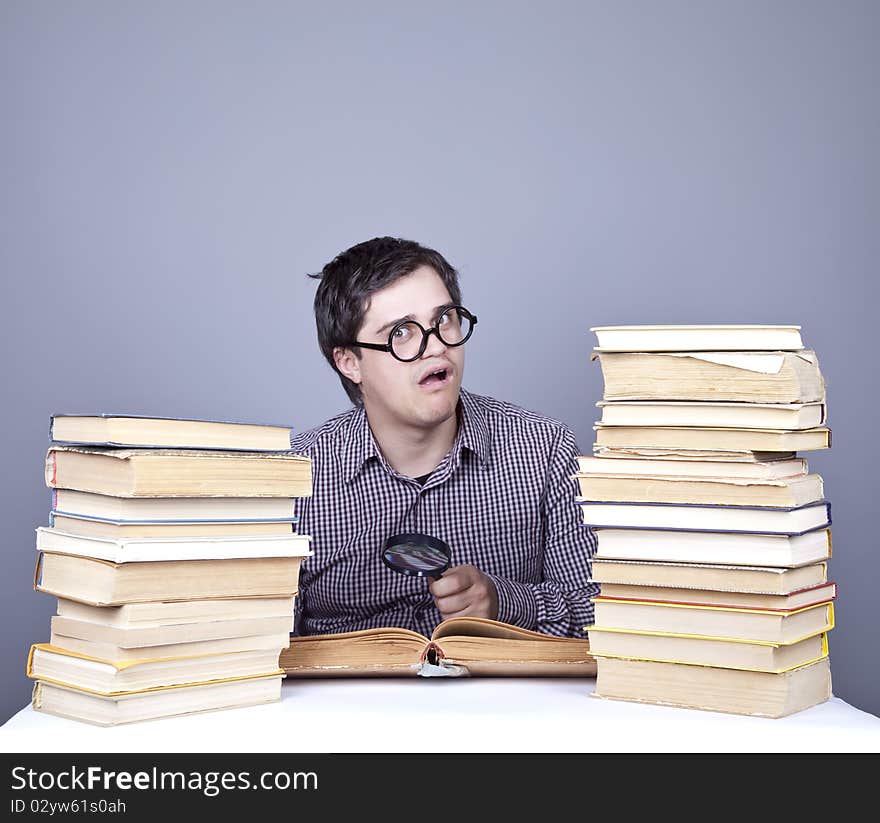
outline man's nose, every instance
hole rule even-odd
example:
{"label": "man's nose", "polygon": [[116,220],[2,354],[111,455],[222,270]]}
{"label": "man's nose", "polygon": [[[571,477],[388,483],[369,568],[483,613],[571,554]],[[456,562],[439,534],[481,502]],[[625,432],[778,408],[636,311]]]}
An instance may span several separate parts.
{"label": "man's nose", "polygon": [[433,328],[428,331],[426,341],[426,347],[422,357],[438,356],[445,353],[447,347],[440,338],[437,328]]}

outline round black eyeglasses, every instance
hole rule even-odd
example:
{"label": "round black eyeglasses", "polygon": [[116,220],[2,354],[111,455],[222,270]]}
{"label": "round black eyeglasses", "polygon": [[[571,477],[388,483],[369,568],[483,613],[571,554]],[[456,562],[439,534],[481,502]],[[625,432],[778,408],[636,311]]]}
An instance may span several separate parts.
{"label": "round black eyeglasses", "polygon": [[367,343],[356,340],[349,344],[380,351],[389,352],[398,360],[404,362],[411,362],[421,357],[425,352],[430,334],[434,333],[445,346],[454,347],[462,345],[470,338],[478,318],[462,306],[454,305],[445,308],[439,316],[435,325],[427,329],[415,321],[401,321],[391,329],[387,344]]}

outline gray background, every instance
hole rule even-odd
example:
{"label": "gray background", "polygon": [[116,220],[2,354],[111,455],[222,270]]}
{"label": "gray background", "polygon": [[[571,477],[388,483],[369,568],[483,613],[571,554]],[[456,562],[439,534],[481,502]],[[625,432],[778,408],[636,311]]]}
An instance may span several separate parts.
{"label": "gray background", "polygon": [[42,476],[50,413],[107,411],[263,421],[309,428],[346,406],[346,396],[316,347],[311,305],[315,285],[305,277],[350,244],[381,234],[396,234],[437,247],[460,269],[465,302],[480,316],[480,327],[468,347],[465,385],[569,422],[587,452],[603,387],[589,326],[638,323],[798,323],[827,379],[833,449],[807,455],[832,502],[835,551],[830,570],[840,586],[836,628],[830,636],[834,693],[856,707],[880,714],[875,590],[880,562],[875,534],[876,279],[880,234],[878,51],[880,4],[873,2],[549,2],[539,3],[4,2],[0,6],[0,105],[3,445],[0,497],[3,549],[0,714],[4,720],[27,703],[31,687],[23,672],[29,644],[46,640],[55,599],[33,592],[34,528],[47,522],[49,495]]}

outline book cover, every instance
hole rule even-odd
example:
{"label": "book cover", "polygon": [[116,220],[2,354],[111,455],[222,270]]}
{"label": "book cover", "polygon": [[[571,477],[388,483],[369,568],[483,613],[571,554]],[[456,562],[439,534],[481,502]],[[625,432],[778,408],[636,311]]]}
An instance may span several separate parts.
{"label": "book cover", "polygon": [[41,552],[64,553],[117,563],[166,561],[171,560],[214,560],[228,558],[301,557],[311,556],[311,536],[301,534],[238,536],[201,538],[194,537],[113,539],[81,536],[42,526],[36,528],[36,549]]}
{"label": "book cover", "polygon": [[776,534],[791,536],[802,535],[831,525],[831,502],[826,498],[800,506],[775,507],[710,504],[621,501],[607,502],[589,500],[577,495],[576,501],[581,507],[584,524],[599,528],[667,530],[676,531],[700,531],[717,533]]}
{"label": "book cover", "polygon": [[231,451],[288,451],[293,428],[288,425],[229,419],[212,419],[113,413],[56,413],[49,417],[49,439],[60,445],[83,445],[113,447],[184,448]]}

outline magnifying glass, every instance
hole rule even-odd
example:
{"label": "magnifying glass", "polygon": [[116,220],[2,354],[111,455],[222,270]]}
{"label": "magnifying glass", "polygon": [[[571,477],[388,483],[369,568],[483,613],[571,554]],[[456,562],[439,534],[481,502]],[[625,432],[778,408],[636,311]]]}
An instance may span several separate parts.
{"label": "magnifying glass", "polygon": [[451,549],[444,541],[426,534],[416,533],[403,533],[388,538],[382,551],[382,559],[385,565],[397,572],[410,576],[438,578],[451,566]]}

